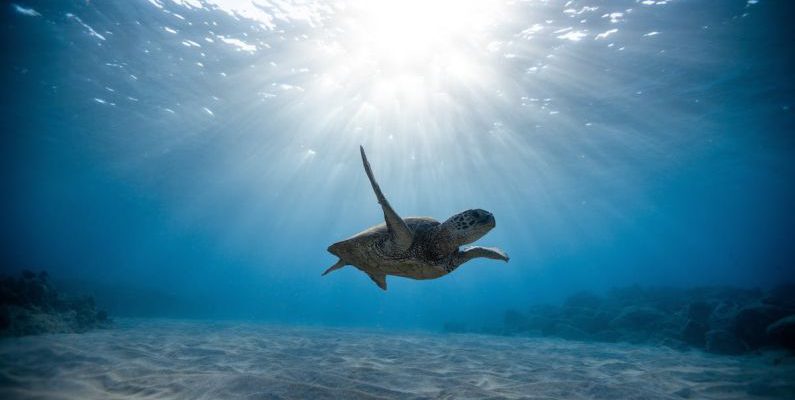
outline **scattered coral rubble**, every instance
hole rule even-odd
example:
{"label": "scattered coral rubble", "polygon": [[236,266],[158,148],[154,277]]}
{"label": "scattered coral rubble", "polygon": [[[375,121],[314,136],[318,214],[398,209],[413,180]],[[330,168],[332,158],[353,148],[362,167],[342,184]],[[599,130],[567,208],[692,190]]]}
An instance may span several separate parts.
{"label": "scattered coral rubble", "polygon": [[7,276],[0,276],[0,336],[19,336],[49,333],[80,333],[96,328],[108,327],[111,323],[105,311],[98,310],[92,298],[87,296],[73,297],[59,294],[53,286],[46,272],[35,273],[30,271],[23,271],[19,277]]}
{"label": "scattered coral rubble", "polygon": [[501,325],[476,327],[464,322],[446,322],[443,330],[450,332],[474,332],[510,335],[542,335],[574,340],[644,343],[658,344],[681,349],[698,348],[714,353],[737,355],[765,348],[783,347],[795,351],[795,284],[787,284],[770,290],[711,287],[685,289],[669,288],[644,288],[636,286],[612,290],[604,295],[582,292],[572,295],[561,306],[535,305],[524,311],[508,310],[505,314]]}

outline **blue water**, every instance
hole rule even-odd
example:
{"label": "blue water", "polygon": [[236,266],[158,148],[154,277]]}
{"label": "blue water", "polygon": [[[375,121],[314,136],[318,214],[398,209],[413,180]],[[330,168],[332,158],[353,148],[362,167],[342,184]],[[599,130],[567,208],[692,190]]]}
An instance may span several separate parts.
{"label": "blue water", "polygon": [[[115,316],[154,316],[241,319],[302,324],[438,329],[445,320],[502,318],[504,309],[560,299],[583,288],[597,292],[630,284],[674,286],[729,285],[766,287],[795,278],[793,237],[795,193],[795,95],[792,5],[785,1],[526,1],[391,5],[362,2],[343,5],[322,1],[273,2],[164,0],[43,2],[21,1],[2,4],[2,93],[0,149],[0,255],[3,270],[45,269],[63,286],[90,292]],[[401,216],[426,215],[441,220],[472,207],[493,212],[497,226],[476,244],[502,247],[512,256],[509,264],[476,259],[441,279],[421,281],[390,277],[388,292],[380,291],[364,274],[350,267],[321,278],[320,273],[337,260],[325,248],[383,219],[361,165],[357,146],[364,145],[384,193]]]}

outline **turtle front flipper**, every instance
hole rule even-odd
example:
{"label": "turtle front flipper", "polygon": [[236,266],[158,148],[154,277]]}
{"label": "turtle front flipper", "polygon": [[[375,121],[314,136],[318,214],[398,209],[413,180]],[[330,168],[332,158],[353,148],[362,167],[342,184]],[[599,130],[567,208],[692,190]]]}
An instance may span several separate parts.
{"label": "turtle front flipper", "polygon": [[492,259],[501,260],[507,262],[509,261],[509,256],[501,249],[494,247],[471,246],[467,248],[462,252],[463,254],[464,262],[468,261],[475,258],[488,258]]}
{"label": "turtle front flipper", "polygon": [[405,222],[393,209],[383,194],[378,184],[375,179],[369,163],[366,157],[363,147],[359,146],[365,170],[372,187],[383,210],[386,224],[390,235],[391,249],[396,252],[403,252],[409,249],[413,241],[413,234]]}
{"label": "turtle front flipper", "polygon": [[476,258],[486,258],[505,261],[508,262],[510,258],[503,250],[494,247],[471,246],[455,254],[445,269],[446,273],[450,273],[466,262]]}

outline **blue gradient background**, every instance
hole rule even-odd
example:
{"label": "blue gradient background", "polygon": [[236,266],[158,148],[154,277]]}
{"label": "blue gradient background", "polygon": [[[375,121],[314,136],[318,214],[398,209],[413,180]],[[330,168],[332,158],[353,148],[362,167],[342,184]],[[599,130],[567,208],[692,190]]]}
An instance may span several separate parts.
{"label": "blue gradient background", "polygon": [[[272,30],[212,7],[198,8],[162,1],[162,9],[144,1],[19,2],[18,7],[35,9],[39,15],[26,15],[6,2],[0,11],[3,50],[0,149],[0,254],[3,272],[45,268],[63,287],[90,292],[115,315],[251,319],[290,323],[438,329],[446,319],[500,319],[504,309],[561,298],[580,289],[599,291],[630,284],[683,286],[706,285],[768,286],[794,278],[795,140],[792,5],[786,1],[681,1],[649,7],[633,1],[509,3],[489,34],[502,37],[503,49],[480,57],[489,74],[446,86],[444,96],[417,107],[385,108],[376,117],[352,122],[367,78],[351,78],[341,93],[319,93],[313,84],[328,62],[311,43],[335,23],[275,19]],[[350,267],[322,278],[319,273],[336,261],[326,246],[381,221],[381,213],[361,167],[357,145],[364,144],[384,192],[401,216],[426,215],[442,220],[469,207],[493,211],[498,226],[477,244],[500,246],[512,256],[509,264],[477,259],[439,280],[418,281],[389,277],[389,292],[381,292],[365,275]],[[516,33],[549,19],[557,26],[587,27],[589,36],[574,43],[550,34],[522,42]],[[613,48],[593,36],[610,28],[605,11],[633,8],[617,26]],[[220,42],[200,42],[208,31],[261,44],[251,53]],[[587,5],[601,7],[583,24],[562,11]],[[199,41],[204,57],[181,40]],[[548,66],[533,75],[526,70],[541,61]]]}

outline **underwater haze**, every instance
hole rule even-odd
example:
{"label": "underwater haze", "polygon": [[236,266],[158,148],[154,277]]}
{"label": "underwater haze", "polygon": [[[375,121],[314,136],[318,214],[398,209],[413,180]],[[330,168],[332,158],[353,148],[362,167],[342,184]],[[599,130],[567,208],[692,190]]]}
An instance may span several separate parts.
{"label": "underwater haze", "polygon": [[[441,2],[435,3],[184,1],[23,2],[4,7],[3,20],[2,260],[5,268],[47,269],[55,278],[126,295],[110,305],[118,314],[248,318],[308,323],[438,327],[442,319],[458,315],[489,314],[503,306],[558,298],[580,289],[598,290],[627,284],[684,285],[768,285],[793,276],[794,133],[790,4],[780,1]],[[385,193],[401,216],[422,215],[441,220],[471,207],[494,212],[498,226],[478,243],[502,246],[512,257],[509,264],[475,260],[443,279],[422,282],[390,277],[390,292],[383,293],[353,267],[322,278],[319,273],[337,260],[325,248],[383,219],[358,159],[358,145],[365,145]]]}
{"label": "underwater haze", "polygon": [[[388,2],[139,0],[123,1],[19,2],[3,6],[2,183],[2,257],[4,269],[46,269],[57,282],[91,291],[114,314],[250,319],[321,324],[438,328],[445,318],[493,316],[508,306],[555,300],[582,289],[597,291],[630,284],[674,286],[711,285],[769,286],[793,278],[794,171],[792,7],[787,1],[557,1]],[[500,246],[512,256],[509,264],[477,260],[440,279],[420,282],[391,276],[385,293],[352,266],[321,279],[320,272],[337,261],[325,248],[383,220],[357,154],[363,144],[387,198],[402,216],[431,216],[441,221],[468,208],[492,211],[498,224],[478,244]]]}

